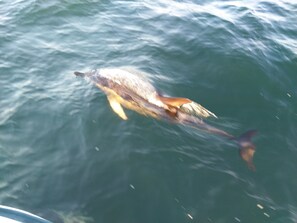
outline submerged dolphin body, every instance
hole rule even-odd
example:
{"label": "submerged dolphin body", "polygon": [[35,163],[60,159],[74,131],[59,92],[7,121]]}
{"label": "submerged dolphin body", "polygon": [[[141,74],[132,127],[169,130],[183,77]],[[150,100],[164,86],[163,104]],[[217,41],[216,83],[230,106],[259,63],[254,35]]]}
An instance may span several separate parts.
{"label": "submerged dolphin body", "polygon": [[199,104],[187,98],[180,98],[166,97],[162,96],[142,73],[136,70],[129,70],[122,68],[104,68],[83,73],[79,72],[73,72],[77,76],[84,77],[90,80],[106,94],[111,107],[115,113],[124,120],[128,119],[123,109],[123,107],[133,110],[143,115],[166,120],[171,122],[205,130],[212,133],[223,136],[231,140],[235,140],[238,144],[240,148],[240,155],[247,164],[250,169],[255,170],[255,167],[253,163],[253,157],[255,150],[255,146],[250,139],[255,135],[256,131],[252,130],[247,132],[239,137],[236,137],[222,130],[211,126],[203,121],[202,118],[214,117],[217,118],[215,114],[211,112]]}

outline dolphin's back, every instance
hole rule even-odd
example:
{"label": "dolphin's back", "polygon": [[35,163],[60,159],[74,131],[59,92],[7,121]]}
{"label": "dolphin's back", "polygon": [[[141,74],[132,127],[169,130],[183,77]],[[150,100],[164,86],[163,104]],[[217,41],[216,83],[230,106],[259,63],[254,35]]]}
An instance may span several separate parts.
{"label": "dolphin's back", "polygon": [[[150,82],[150,80],[145,77],[142,73],[130,70],[123,69],[119,68],[101,68],[103,69],[98,69],[96,74],[98,79],[105,79],[107,82],[112,83],[117,85],[119,89],[118,90],[124,89],[129,91],[134,94],[152,103],[161,107],[163,104],[161,101],[156,98],[158,94],[156,89],[155,88]],[[114,90],[117,91],[117,89]]]}

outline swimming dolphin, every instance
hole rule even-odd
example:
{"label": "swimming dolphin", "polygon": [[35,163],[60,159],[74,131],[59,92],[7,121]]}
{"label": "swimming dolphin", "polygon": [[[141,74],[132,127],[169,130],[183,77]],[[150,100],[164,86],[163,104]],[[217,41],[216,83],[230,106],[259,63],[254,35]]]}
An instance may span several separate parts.
{"label": "swimming dolphin", "polygon": [[103,68],[82,73],[83,72],[73,72],[77,76],[84,77],[90,80],[107,95],[110,106],[117,115],[124,120],[128,119],[124,111],[123,107],[137,112],[143,115],[153,117],[153,118],[166,120],[171,122],[205,130],[212,133],[226,137],[227,139],[234,140],[240,146],[240,156],[247,164],[250,169],[255,170],[255,167],[253,163],[253,158],[255,150],[255,146],[250,139],[255,135],[256,131],[255,130],[251,130],[238,137],[236,137],[224,131],[209,125],[202,120],[205,118],[212,117],[217,118],[217,116],[199,104],[187,98],[173,97],[166,97],[160,94],[145,75],[142,72],[135,70],[120,68]]}

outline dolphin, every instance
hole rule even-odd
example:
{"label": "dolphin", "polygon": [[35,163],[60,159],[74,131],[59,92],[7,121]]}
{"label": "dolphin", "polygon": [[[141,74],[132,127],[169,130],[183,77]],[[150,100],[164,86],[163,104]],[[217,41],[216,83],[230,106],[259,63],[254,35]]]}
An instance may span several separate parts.
{"label": "dolphin", "polygon": [[215,114],[199,104],[187,98],[177,97],[171,97],[163,96],[152,84],[149,78],[142,72],[125,68],[102,68],[84,72],[74,72],[75,76],[83,77],[91,81],[106,94],[107,98],[112,109],[118,116],[124,120],[128,119],[123,107],[137,112],[140,114],[158,119],[164,120],[178,124],[185,125],[204,130],[208,132],[222,136],[230,140],[234,140],[240,147],[239,152],[241,157],[246,163],[251,170],[255,170],[255,166],[253,162],[253,158],[256,148],[251,139],[256,134],[256,130],[251,130],[238,137],[236,137],[225,131],[212,126],[206,123],[204,119],[212,117],[213,118],[218,118]]}

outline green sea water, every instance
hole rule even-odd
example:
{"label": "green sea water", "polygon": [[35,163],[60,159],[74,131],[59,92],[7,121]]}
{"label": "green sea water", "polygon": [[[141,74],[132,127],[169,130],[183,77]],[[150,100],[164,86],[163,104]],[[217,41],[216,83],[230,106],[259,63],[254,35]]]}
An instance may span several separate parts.
{"label": "green sea water", "polygon": [[[161,0],[152,1],[94,0],[0,0],[0,204],[22,209],[37,214],[54,222],[133,223],[215,223],[250,222],[297,223],[297,2],[286,0],[249,1]],[[148,118],[127,110],[128,121],[124,121],[112,112],[104,94],[94,86],[84,80],[74,77],[73,72],[105,67],[116,67],[127,66],[147,72],[152,82],[163,94],[190,98],[200,103],[218,116],[218,120],[210,120],[211,124],[235,135],[239,135],[250,129],[257,129],[258,133],[253,140],[256,146],[255,160],[256,172],[250,171],[238,155],[238,147],[231,142],[209,133]]]}

